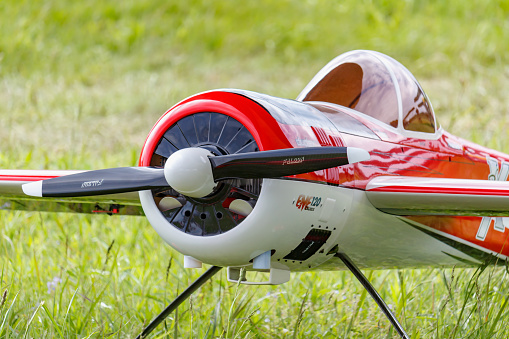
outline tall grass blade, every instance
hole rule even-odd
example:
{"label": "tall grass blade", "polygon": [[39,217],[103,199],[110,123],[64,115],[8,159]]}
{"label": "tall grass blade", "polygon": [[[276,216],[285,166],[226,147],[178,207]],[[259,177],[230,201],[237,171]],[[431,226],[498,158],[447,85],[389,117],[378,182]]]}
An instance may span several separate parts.
{"label": "tall grass blade", "polygon": [[309,289],[308,289],[305,294],[300,306],[299,312],[296,321],[294,328],[293,339],[297,339],[299,328],[301,322],[303,318],[304,312],[305,311],[304,308],[308,298],[309,293]]}
{"label": "tall grass blade", "polygon": [[1,325],[0,326],[0,335],[1,335],[5,324],[6,324],[7,319],[12,308],[20,292],[18,292],[15,296],[12,302],[10,307],[7,310]]}
{"label": "tall grass blade", "polygon": [[38,305],[37,307],[30,318],[26,326],[26,328],[25,332],[23,336],[23,338],[26,338],[27,335],[31,324],[35,316],[40,308],[44,305],[44,301],[41,301]]}
{"label": "tall grass blade", "polygon": [[488,338],[489,338],[493,337],[495,333],[495,329],[498,324],[507,305],[509,300],[509,296],[507,295],[505,295],[503,304],[497,313],[496,317],[492,320],[492,324],[488,332],[487,337]]}
{"label": "tall grass blade", "polygon": [[43,304],[42,307],[45,312],[52,323],[54,327],[62,339],[64,336],[61,330],[59,325],[56,322],[54,318],[49,311],[46,305]]}

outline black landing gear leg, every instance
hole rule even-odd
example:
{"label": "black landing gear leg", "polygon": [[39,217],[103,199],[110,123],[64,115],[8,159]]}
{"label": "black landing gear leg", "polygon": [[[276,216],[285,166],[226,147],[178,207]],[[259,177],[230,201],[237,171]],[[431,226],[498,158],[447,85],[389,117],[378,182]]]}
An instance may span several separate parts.
{"label": "black landing gear leg", "polygon": [[363,286],[375,301],[386,316],[392,324],[400,336],[404,339],[408,339],[410,338],[405,331],[394,315],[390,310],[381,297],[378,293],[359,269],[351,260],[345,253],[338,252],[335,256],[341,259],[346,266],[350,270]]}
{"label": "black landing gear leg", "polygon": [[144,338],[150,333],[173,311],[183,302],[193,294],[194,292],[219,271],[220,271],[222,267],[217,266],[213,266],[210,268],[196,280],[184,291],[176,298],[144,329],[141,334],[136,337],[136,339]]}

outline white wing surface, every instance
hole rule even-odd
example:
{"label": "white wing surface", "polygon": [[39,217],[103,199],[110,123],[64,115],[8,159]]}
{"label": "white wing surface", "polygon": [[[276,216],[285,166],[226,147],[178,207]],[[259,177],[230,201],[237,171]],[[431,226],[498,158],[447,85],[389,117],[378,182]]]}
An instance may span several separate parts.
{"label": "white wing surface", "polygon": [[366,187],[366,194],[370,202],[378,209],[387,213],[399,215],[452,215],[475,216],[509,216],[509,182],[484,180],[433,178],[410,177],[383,176],[372,179]]}
{"label": "white wing surface", "polygon": [[90,213],[118,214],[135,215],[143,215],[139,199],[138,192],[125,193],[108,195],[90,197],[70,198],[37,198],[23,194],[22,185],[28,183],[78,173],[84,171],[61,170],[57,171],[49,170],[0,170],[0,210],[27,210],[57,212]]}

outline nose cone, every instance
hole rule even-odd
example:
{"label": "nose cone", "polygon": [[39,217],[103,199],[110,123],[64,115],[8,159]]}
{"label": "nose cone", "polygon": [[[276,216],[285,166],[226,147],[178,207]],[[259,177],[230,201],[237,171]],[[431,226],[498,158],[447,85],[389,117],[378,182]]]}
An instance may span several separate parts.
{"label": "nose cone", "polygon": [[208,195],[214,191],[215,185],[211,164],[208,157],[214,155],[207,150],[200,148],[185,148],[173,153],[167,160],[164,170],[165,179],[172,188],[183,195],[191,197],[200,198]]}

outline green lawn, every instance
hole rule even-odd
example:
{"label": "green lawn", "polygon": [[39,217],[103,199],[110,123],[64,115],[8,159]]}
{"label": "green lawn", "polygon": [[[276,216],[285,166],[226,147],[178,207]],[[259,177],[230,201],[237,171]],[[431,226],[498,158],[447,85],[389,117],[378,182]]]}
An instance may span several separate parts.
{"label": "green lawn", "polygon": [[[509,1],[392,1],[346,0],[337,2],[314,0],[240,2],[236,1],[67,1],[63,0],[33,1],[3,0],[0,4],[0,169],[91,169],[135,165],[147,133],[162,113],[185,97],[209,89],[231,87],[247,89],[294,99],[314,74],[334,56],[352,49],[372,49],[391,55],[409,68],[418,78],[429,95],[442,126],[450,132],[484,145],[509,153],[509,94]],[[160,239],[144,218],[0,211],[0,338],[60,338],[133,337],[180,291],[203,271],[182,269],[182,257]],[[225,271],[208,283],[151,335],[155,338],[177,337],[188,338],[390,338],[397,337],[379,309],[349,272],[317,272],[293,274],[290,282],[280,286],[251,287],[226,283]],[[506,302],[509,294],[507,269],[503,267],[488,267],[481,273],[475,269],[438,269],[366,272],[413,338],[508,338]]]}

